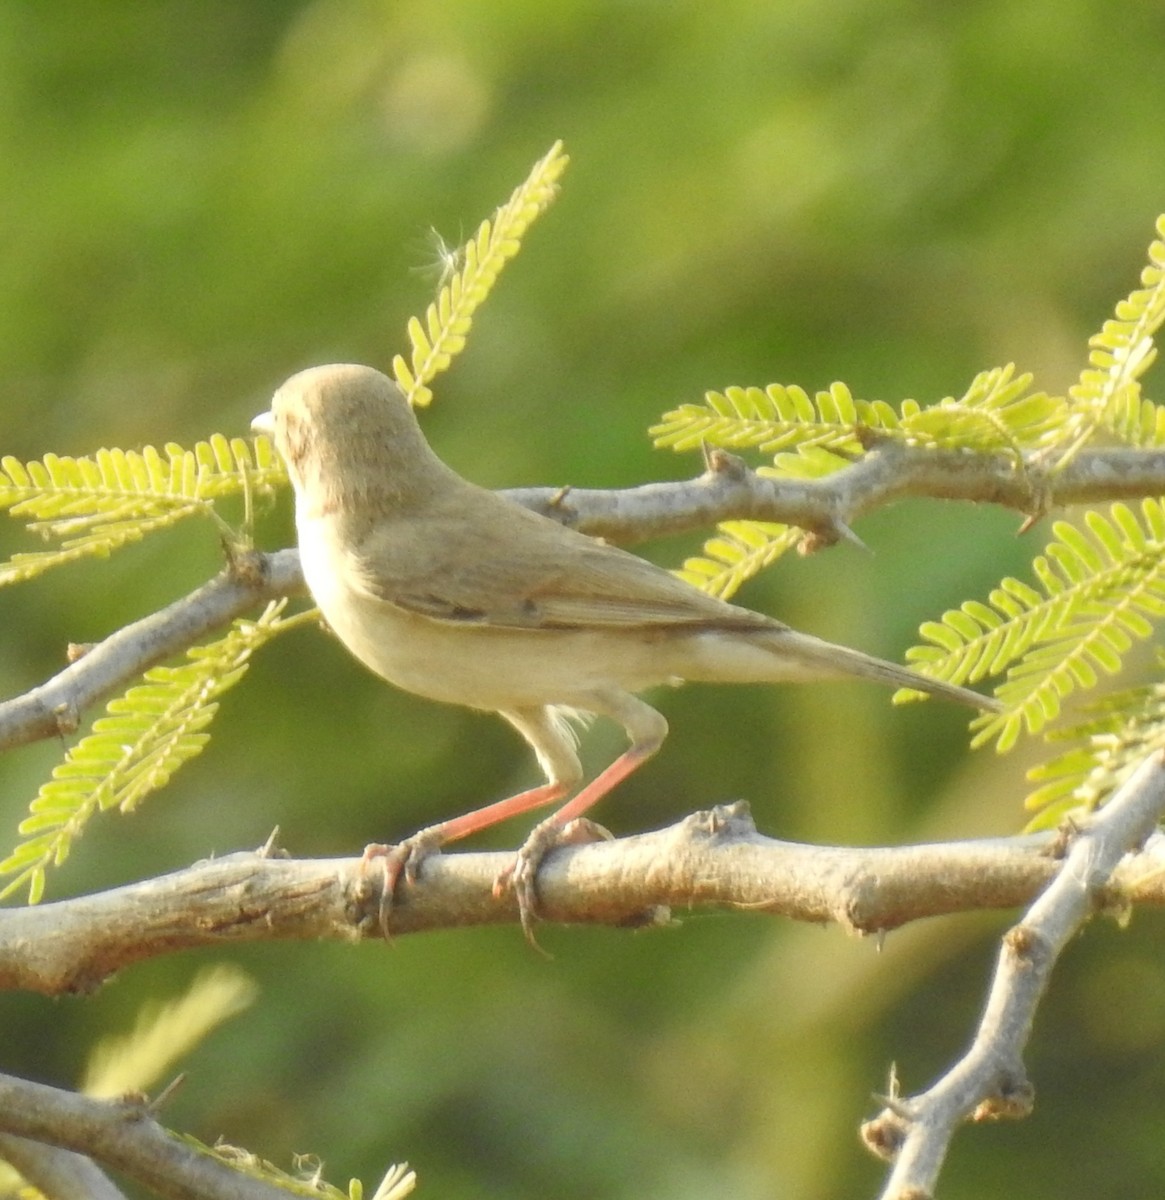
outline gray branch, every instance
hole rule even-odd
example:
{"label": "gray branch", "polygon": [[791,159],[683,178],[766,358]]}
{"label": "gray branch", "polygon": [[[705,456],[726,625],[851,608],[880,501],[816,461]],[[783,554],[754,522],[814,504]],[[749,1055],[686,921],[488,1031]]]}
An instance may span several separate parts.
{"label": "gray branch", "polygon": [[[669,922],[671,908],[733,907],[817,923],[835,922],[856,933],[879,933],[923,917],[971,910],[1016,908],[1035,898],[1059,870],[1053,834],[886,848],[822,847],[779,841],[757,834],[746,805],[739,803],[695,814],[662,831],[556,850],[541,866],[538,882],[542,914],[547,921],[633,927]],[[362,859],[295,860],[248,852],[204,862],[181,871],[91,896],[0,912],[0,990],[23,989],[51,995],[90,991],[119,969],[175,950],[241,941],[378,939],[382,872]],[[513,856],[503,853],[440,854],[426,861],[416,885],[401,887],[388,921],[392,936],[449,927],[518,922],[517,906],[512,897],[493,898],[492,881]],[[1165,904],[1165,872],[1140,871],[1132,864],[1119,875],[1131,903]]]}
{"label": "gray branch", "polygon": [[[12,1150],[29,1165],[31,1147],[25,1139],[85,1155],[138,1181],[165,1200],[287,1200],[287,1190],[241,1173],[177,1138],[157,1123],[148,1104],[140,1099],[99,1100],[11,1076],[0,1076],[0,1153]],[[105,1189],[54,1193],[60,1197],[84,1197],[88,1200],[115,1200],[123,1195],[106,1182]],[[100,1172],[90,1173],[90,1180],[104,1179]],[[37,1156],[37,1162],[47,1162],[46,1156]]]}
{"label": "gray branch", "polygon": [[[126,1200],[124,1192],[117,1188],[92,1160],[75,1152],[0,1132],[0,1158],[16,1170],[28,1184],[32,1185],[48,1200],[75,1200],[78,1196],[88,1200]],[[4,1126],[0,1114],[0,1129]]]}
{"label": "gray branch", "polygon": [[895,1162],[882,1200],[924,1200],[931,1195],[956,1126],[964,1121],[1026,1116],[1032,1107],[1033,1090],[1024,1070],[1022,1058],[1038,1005],[1048,985],[1053,967],[1069,941],[1095,911],[1133,904],[1137,877],[1160,876],[1163,840],[1159,835],[1146,845],[1165,807],[1165,757],[1159,752],[1149,757],[1084,830],[1074,834],[1055,877],[1021,922],[1004,935],[993,981],[974,1042],[962,1059],[924,1093],[908,1098],[889,1097],[884,1112],[863,1126],[863,1138],[873,1151]]}
{"label": "gray branch", "polygon": [[752,519],[796,525],[813,535],[812,547],[839,541],[857,518],[892,501],[912,497],[996,504],[1031,518],[1068,505],[1140,498],[1165,493],[1165,451],[1114,448],[1082,451],[1060,471],[1050,471],[1034,455],[1019,463],[1014,456],[925,449],[884,441],[848,467],[817,480],[771,479],[759,476],[736,457],[719,450],[709,451],[709,469],[697,479],[609,491],[568,488],[523,488],[504,492],[514,501],[594,535],[623,544],[689,531],[729,519]]}
{"label": "gray branch", "polygon": [[0,752],[43,738],[72,733],[79,727],[85,709],[119,691],[149,668],[179,654],[217,630],[269,600],[304,590],[297,551],[286,550],[268,555],[250,554],[236,561],[204,585],[158,612],[124,627],[89,649],[48,682],[0,705]]}

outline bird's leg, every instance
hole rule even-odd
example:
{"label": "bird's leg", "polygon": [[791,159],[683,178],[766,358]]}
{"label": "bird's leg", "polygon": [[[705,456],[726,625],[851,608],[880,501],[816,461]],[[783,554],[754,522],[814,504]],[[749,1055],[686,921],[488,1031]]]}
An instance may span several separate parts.
{"label": "bird's leg", "polygon": [[421,864],[444,845],[489,827],[502,821],[559,799],[569,791],[568,785],[557,783],[541,785],[451,819],[425,828],[396,844],[370,844],[364,851],[363,860],[367,862],[374,858],[384,858],[386,890],[391,895],[402,875],[409,884],[414,883]]}
{"label": "bird's leg", "polygon": [[534,942],[533,927],[538,905],[536,878],[539,867],[548,853],[558,846],[579,841],[577,834],[584,825],[596,831],[600,828],[581,816],[655,753],[659,746],[642,748],[633,746],[556,812],[535,826],[509,865],[496,878],[493,887],[494,896],[499,897],[512,888],[518,903],[521,922],[527,940]]}
{"label": "bird's leg", "polygon": [[631,740],[631,747],[552,815],[537,825],[517,853],[513,862],[495,880],[493,891],[496,897],[512,887],[518,903],[521,922],[527,940],[536,945],[532,930],[538,904],[536,882],[537,872],[543,859],[556,846],[579,840],[578,834],[585,825],[588,834],[600,828],[582,819],[584,814],[657,752],[667,735],[668,727],[663,716],[644,702],[627,693],[613,692],[600,694],[586,704],[587,710],[611,717],[623,725]]}
{"label": "bird's leg", "polygon": [[501,712],[532,746],[547,776],[547,783],[423,829],[395,845],[373,844],[366,847],[361,862],[365,866],[374,859],[382,860],[384,876],[379,909],[379,921],[385,937],[389,937],[389,920],[397,886],[402,875],[409,884],[414,883],[422,863],[443,845],[540,806],[552,803],[569,794],[581,779],[582,771],[569,729],[554,710],[548,708]]}

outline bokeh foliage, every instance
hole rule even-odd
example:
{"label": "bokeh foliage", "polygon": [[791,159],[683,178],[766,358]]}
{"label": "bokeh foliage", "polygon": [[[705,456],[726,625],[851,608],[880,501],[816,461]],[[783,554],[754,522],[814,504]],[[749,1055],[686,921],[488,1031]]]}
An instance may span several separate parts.
{"label": "bokeh foliage", "polygon": [[[1110,10],[1078,0],[963,5],[524,3],[317,0],[307,3],[8,6],[0,16],[0,141],[10,169],[0,193],[0,374],[5,418],[0,452],[24,459],[241,433],[281,380],[302,366],[349,359],[386,367],[443,268],[428,231],[458,243],[556,136],[573,156],[569,185],[479,316],[468,351],[438,385],[425,430],[449,463],[481,483],[627,484],[685,469],[645,434],[665,413],[739,381],[798,381],[810,394],[840,378],[869,399],[956,395],[981,368],[1012,361],[1058,393],[1080,374],[1080,348],[1136,274],[1165,188],[1158,154],[1165,22],[1153,4]],[[862,1158],[852,1131],[892,1057],[913,1087],[956,1053],[978,1008],[997,919],[939,923],[893,935],[885,948],[735,915],[692,919],[667,934],[547,931],[553,963],[532,957],[511,930],[473,931],[378,948],[270,947],[231,954],[261,982],[255,1007],[200,1048],[172,1117],[209,1141],[219,1132],[275,1161],[311,1148],[345,1178],[408,1157],[434,1196],[829,1196],[872,1191],[880,1169]],[[253,662],[247,687],[224,698],[217,743],[132,821],[89,833],[54,886],[83,892],[261,841],[278,821],[294,854],[349,853],[529,780],[528,756],[501,724],[403,697],[363,674],[323,636],[304,629]],[[664,702],[674,732],[663,755],[599,814],[620,832],[666,822],[700,805],[745,795],[770,833],[833,841],[880,841],[1012,830],[1023,782],[1013,762],[965,756],[962,716],[931,705],[901,711],[859,687],[687,690]],[[1143,914],[1128,933],[1097,929],[1063,967],[1032,1051],[1038,1113],[1026,1125],[965,1136],[944,1180],[950,1197],[1023,1181],[1028,1197],[1151,1194],[1159,1187],[1165,994],[1155,916]],[[843,546],[780,571],[739,598],[823,635],[898,658],[921,621],[1021,570],[1033,551],[1009,514],[913,504],[869,518],[857,530],[876,555]],[[217,534],[190,526],[106,563],[80,565],[5,595],[0,688],[13,695],[58,669],[65,641],[90,641],[176,597],[218,567]],[[125,1024],[144,995],[177,991],[206,955],[136,968],[95,998],[58,1004],[4,997],[5,1068],[65,1083],[76,1077],[92,1033]],[[60,748],[40,746],[1,760],[3,810],[12,829]],[[267,545],[291,536],[283,506],[263,517]],[[593,762],[610,753],[617,735],[594,730]],[[657,548],[676,563],[695,543]]]}

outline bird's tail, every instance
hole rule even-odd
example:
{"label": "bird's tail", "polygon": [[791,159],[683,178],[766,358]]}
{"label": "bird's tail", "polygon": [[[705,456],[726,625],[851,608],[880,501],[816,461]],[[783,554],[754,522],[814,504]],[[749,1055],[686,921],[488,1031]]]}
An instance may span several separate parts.
{"label": "bird's tail", "polygon": [[856,678],[867,679],[894,688],[909,688],[984,711],[997,712],[1003,709],[998,701],[967,688],[935,680],[897,664],[784,627],[748,632],[748,636],[717,632],[705,638],[691,639],[687,645],[691,658],[677,674],[686,679],[713,682],[769,682]]}
{"label": "bird's tail", "polygon": [[[905,667],[856,650],[788,629],[790,640],[781,646],[782,653],[793,658],[820,677],[830,675],[837,678],[852,677],[864,678],[895,688],[908,688],[984,711],[999,712],[1003,707],[999,701],[968,688],[936,680]],[[773,637],[784,640],[784,633]]]}

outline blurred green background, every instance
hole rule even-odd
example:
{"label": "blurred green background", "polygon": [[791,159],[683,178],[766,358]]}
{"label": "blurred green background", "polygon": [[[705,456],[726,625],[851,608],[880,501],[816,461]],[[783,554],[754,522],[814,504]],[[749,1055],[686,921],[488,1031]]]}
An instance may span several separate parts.
{"label": "blurred green background", "polygon": [[[1082,366],[1086,338],[1134,285],[1164,199],[1165,8],[1073,0],[600,3],[460,0],[200,3],[0,6],[0,452],[29,457],[243,432],[282,379],[303,366],[337,360],[386,366],[436,282],[433,230],[455,243],[496,207],[557,137],[573,157],[560,196],[501,281],[423,423],[442,457],[479,483],[614,486],[697,473],[699,460],[652,451],[644,430],[665,410],[725,384],[847,382],[858,396],[894,401],[961,393],[976,370],[1015,360],[1049,389],[1065,389]],[[819,1198],[875,1193],[883,1172],[856,1144],[892,1060],[908,1090],[922,1086],[965,1046],[1005,916],[933,921],[874,942],[750,915],[702,913],[660,933],[545,929],[546,962],[511,927],[405,939],[392,946],[274,945],[229,951],[261,984],[260,1001],[198,1049],[167,1119],[211,1141],[219,1135],[286,1165],[294,1151],[316,1151],[336,1180],[406,1157],[421,1171],[423,1195],[451,1198]],[[130,819],[104,818],[50,882],[50,898],[107,887],[262,842],[276,822],[294,855],[346,855],[532,782],[531,757],[503,723],[405,697],[368,675],[320,632],[307,629],[273,646],[225,703],[211,749]],[[664,753],[596,814],[618,833],[659,826],[707,804],[745,796],[765,833],[813,841],[872,843],[1014,830],[1025,755],[966,754],[963,714],[936,704],[893,710],[881,690],[853,687],[687,689],[662,700],[673,731]],[[1022,1192],[1028,1199],[1157,1195],[1165,1185],[1165,978],[1160,921],[1150,912],[1124,932],[1098,924],[1070,952],[1040,1017],[1028,1061],[1039,1097],[1032,1120],[961,1135],[941,1183],[944,1198]],[[740,597],[805,629],[898,659],[921,622],[1024,567],[1043,534],[1017,539],[1013,514],[906,503],[859,524],[872,556],[845,545],[807,561],[791,557]],[[103,562],[56,573],[0,596],[0,695],[18,694],[59,669],[66,641],[94,640],[182,594],[219,566],[215,531],[190,527]],[[127,1029],[143,1000],[175,994],[217,956],[200,952],[132,968],[92,998],[0,998],[1,1068],[68,1086],[99,1033]],[[46,743],[0,761],[0,804],[7,840],[62,747]],[[286,496],[261,521],[265,546],[290,540]],[[600,726],[586,740],[591,766],[615,755],[620,735]],[[694,539],[646,548],[672,564],[699,543]],[[477,845],[517,845],[521,824]],[[5,528],[3,554],[29,546]]]}

